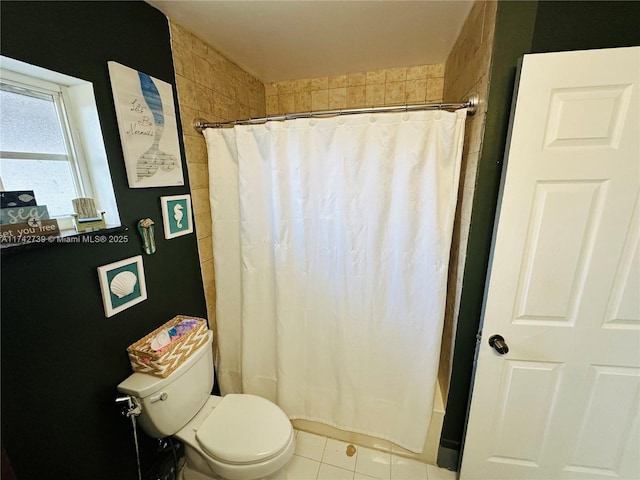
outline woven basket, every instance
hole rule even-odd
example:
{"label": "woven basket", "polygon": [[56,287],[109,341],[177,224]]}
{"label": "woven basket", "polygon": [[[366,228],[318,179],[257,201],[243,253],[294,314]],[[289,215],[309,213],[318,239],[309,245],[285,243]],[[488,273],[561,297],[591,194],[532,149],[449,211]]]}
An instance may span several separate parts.
{"label": "woven basket", "polygon": [[[131,366],[134,372],[144,373],[163,378],[167,376],[182,364],[196,349],[205,344],[208,338],[207,333],[207,322],[203,319],[189,316],[179,315],[136,342],[127,348]],[[174,326],[184,320],[194,320],[199,321],[197,325],[167,346],[160,352],[154,351],[150,345],[153,338],[162,331]]]}

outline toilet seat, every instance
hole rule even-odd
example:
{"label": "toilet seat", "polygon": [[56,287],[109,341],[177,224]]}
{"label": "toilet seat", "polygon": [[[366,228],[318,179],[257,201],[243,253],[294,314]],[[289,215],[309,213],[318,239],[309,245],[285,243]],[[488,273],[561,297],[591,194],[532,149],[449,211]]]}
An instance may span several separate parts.
{"label": "toilet seat", "polygon": [[290,421],[284,412],[277,406],[264,398],[247,394],[229,394],[222,398],[219,404],[215,407],[197,430],[196,438],[202,449],[214,459],[229,464],[240,465],[263,462],[280,454],[289,444],[293,432]]}

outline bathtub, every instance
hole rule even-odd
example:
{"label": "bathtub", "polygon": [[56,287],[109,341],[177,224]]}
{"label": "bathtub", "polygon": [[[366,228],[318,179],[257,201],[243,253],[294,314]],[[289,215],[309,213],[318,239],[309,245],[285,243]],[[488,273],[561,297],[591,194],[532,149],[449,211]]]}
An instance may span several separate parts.
{"label": "bathtub", "polygon": [[444,417],[445,412],[442,392],[438,383],[435,394],[434,404],[431,421],[426,437],[425,446],[422,452],[418,454],[400,447],[389,441],[380,439],[363,434],[350,432],[342,430],[317,422],[307,420],[297,419],[291,420],[295,429],[328,437],[366,447],[384,451],[388,451],[400,456],[417,460],[429,464],[436,465],[436,461],[438,454],[439,444]]}

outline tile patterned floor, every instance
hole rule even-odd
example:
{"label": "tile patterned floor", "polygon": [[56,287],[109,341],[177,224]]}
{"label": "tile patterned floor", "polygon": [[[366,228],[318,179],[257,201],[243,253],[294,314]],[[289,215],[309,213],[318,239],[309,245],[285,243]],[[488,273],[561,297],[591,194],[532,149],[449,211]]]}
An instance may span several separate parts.
{"label": "tile patterned floor", "polygon": [[430,465],[401,457],[392,453],[379,451],[363,447],[356,446],[357,452],[349,458],[346,453],[348,443],[301,431],[296,431],[296,453],[285,469],[272,476],[269,480],[447,480],[456,480],[456,473]]}

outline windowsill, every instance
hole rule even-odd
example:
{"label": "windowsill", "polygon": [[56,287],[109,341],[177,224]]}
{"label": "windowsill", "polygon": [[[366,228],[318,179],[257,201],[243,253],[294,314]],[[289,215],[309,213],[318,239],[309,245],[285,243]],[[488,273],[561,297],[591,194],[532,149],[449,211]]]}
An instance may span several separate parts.
{"label": "windowsill", "polygon": [[76,244],[81,244],[86,243],[95,244],[128,243],[128,226],[120,225],[122,226],[109,226],[104,229],[88,232],[78,232],[74,230],[66,230],[62,231],[57,235],[31,237],[25,237],[23,242],[19,243],[0,243],[0,254],[4,255],[16,253],[36,248],[42,248],[55,245]]}

